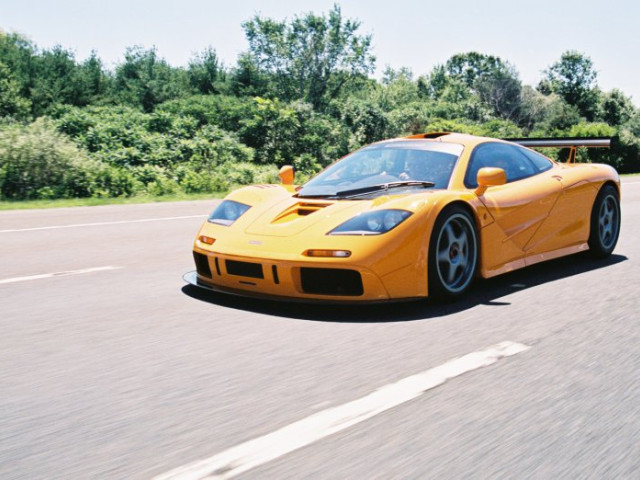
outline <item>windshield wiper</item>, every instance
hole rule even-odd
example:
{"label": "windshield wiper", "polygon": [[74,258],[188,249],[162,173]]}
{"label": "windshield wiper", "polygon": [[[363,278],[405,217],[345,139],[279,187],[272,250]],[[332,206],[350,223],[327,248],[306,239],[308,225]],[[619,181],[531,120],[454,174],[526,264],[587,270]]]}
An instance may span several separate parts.
{"label": "windshield wiper", "polygon": [[382,190],[386,191],[395,188],[418,186],[426,188],[434,187],[436,183],[429,181],[418,181],[409,180],[405,181],[399,181],[359,188],[341,191],[336,193],[336,197],[349,198],[365,195],[374,192]]}

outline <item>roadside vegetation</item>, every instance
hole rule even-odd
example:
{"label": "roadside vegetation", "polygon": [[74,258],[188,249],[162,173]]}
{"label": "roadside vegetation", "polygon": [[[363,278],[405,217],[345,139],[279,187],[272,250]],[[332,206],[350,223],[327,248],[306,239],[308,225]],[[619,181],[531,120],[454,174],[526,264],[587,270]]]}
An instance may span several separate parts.
{"label": "roadside vegetation", "polygon": [[[601,91],[592,60],[582,52],[568,51],[547,68],[537,86],[523,85],[514,66],[501,58],[472,51],[452,56],[445,64],[433,66],[429,74],[417,78],[407,69],[386,69],[380,81],[372,77],[375,66],[371,36],[360,33],[360,22],[343,18],[337,6],[324,15],[305,14],[286,22],[256,16],[242,24],[249,45],[233,66],[222,65],[212,47],[205,48],[185,67],[172,67],[153,49],[130,47],[124,54],[124,61],[109,71],[95,54],[81,62],[63,46],[43,50],[21,35],[0,31],[0,191],[1,209],[22,200],[142,198],[181,198],[228,190],[236,185],[277,182],[278,167],[291,163],[303,179],[359,146],[384,138],[433,131],[457,131],[496,137],[533,136],[614,136],[612,149],[579,151],[580,160],[610,163],[622,173],[640,172],[640,111],[621,90]],[[553,154],[560,159],[568,152],[559,150]]]}

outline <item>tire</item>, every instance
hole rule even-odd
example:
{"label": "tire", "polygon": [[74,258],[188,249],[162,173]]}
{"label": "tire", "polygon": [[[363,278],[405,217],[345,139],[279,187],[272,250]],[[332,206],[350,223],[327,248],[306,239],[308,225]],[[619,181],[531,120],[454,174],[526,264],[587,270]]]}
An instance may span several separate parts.
{"label": "tire", "polygon": [[620,231],[621,215],[618,190],[613,185],[605,185],[600,191],[597,196],[592,209],[590,225],[590,234],[588,243],[592,257],[605,258],[611,254],[617,243]]}
{"label": "tire", "polygon": [[470,287],[475,277],[478,265],[478,236],[474,219],[468,211],[460,206],[454,205],[444,209],[437,218],[431,235],[429,247],[428,276],[428,283],[429,297],[441,301],[452,301],[462,296]]}

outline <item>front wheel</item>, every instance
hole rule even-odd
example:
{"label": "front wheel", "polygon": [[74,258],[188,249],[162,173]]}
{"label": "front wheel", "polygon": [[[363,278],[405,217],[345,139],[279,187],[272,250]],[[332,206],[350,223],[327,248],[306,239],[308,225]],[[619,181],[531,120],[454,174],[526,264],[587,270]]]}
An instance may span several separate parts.
{"label": "front wheel", "polygon": [[588,244],[592,255],[598,258],[604,258],[610,255],[614,249],[619,236],[621,220],[621,215],[619,197],[617,189],[611,185],[605,185],[598,194],[594,203],[591,215],[591,221],[590,234]]}
{"label": "front wheel", "polygon": [[455,205],[444,209],[436,220],[430,241],[429,250],[428,280],[429,296],[439,300],[446,301],[458,298],[468,290],[475,276],[478,264],[478,241],[475,223],[471,214],[465,208]]}

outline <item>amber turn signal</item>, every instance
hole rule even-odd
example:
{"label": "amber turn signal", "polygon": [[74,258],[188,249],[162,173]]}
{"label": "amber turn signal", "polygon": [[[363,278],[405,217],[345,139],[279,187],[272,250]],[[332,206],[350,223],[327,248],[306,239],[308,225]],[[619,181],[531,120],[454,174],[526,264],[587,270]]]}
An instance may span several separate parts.
{"label": "amber turn signal", "polygon": [[212,245],[215,241],[215,239],[204,235],[200,235],[202,236],[199,236],[199,241],[208,245]]}

